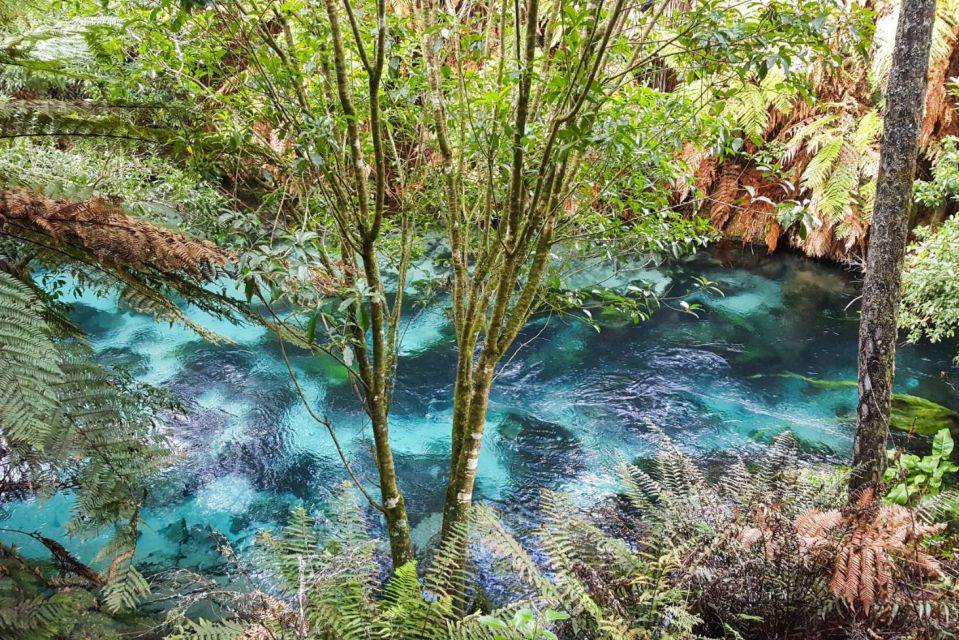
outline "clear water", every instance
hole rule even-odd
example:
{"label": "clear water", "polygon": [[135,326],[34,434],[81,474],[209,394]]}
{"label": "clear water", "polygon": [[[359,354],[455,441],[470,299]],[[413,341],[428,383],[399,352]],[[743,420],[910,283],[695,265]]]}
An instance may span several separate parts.
{"label": "clear water", "polygon": [[[844,270],[786,254],[768,257],[726,250],[653,270],[625,267],[615,274],[583,274],[584,280],[604,275],[607,287],[636,281],[674,295],[685,291],[693,274],[719,282],[726,296],[699,300],[707,309],[698,318],[665,307],[641,325],[611,323],[598,332],[584,324],[555,317],[535,319],[518,342],[525,344],[502,370],[495,385],[478,479],[478,494],[518,521],[534,517],[538,493],[546,487],[571,491],[584,506],[595,505],[616,490],[616,463],[648,454],[656,446],[648,422],[656,424],[693,455],[720,462],[733,454],[748,456],[759,451],[771,435],[788,428],[804,439],[809,457],[843,461],[851,451],[856,389],[820,389],[781,374],[792,373],[830,379],[855,378],[857,321],[855,275]],[[172,389],[190,409],[189,415],[170,424],[185,457],[157,483],[136,559],[143,564],[209,568],[218,562],[209,533],[220,532],[242,550],[259,530],[280,525],[292,504],[318,507],[346,478],[325,429],[311,420],[293,392],[275,340],[261,328],[217,323],[197,312],[193,318],[236,341],[236,346],[211,346],[187,330],[119,309],[115,298],[78,297],[75,318],[90,335],[102,361],[127,365],[140,379]],[[440,304],[412,316],[406,331],[392,422],[392,434],[401,484],[407,498],[416,542],[422,547],[438,529],[447,467],[454,343]],[[371,435],[341,368],[331,360],[298,353],[291,357],[305,390],[322,414],[330,416],[358,474],[372,479]],[[958,345],[903,346],[898,354],[898,389],[959,409],[959,369],[950,363]],[[70,495],[60,495],[41,504],[32,501],[4,506],[5,526],[59,535],[69,517]],[[89,561],[102,540],[72,541],[70,549]],[[31,552],[29,540],[12,540]]]}

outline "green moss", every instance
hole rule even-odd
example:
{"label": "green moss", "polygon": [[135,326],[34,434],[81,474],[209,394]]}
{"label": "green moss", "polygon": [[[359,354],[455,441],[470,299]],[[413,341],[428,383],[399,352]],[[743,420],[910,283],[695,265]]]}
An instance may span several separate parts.
{"label": "green moss", "polygon": [[906,394],[894,394],[893,398],[891,423],[894,428],[904,431],[914,431],[922,435],[933,436],[943,428],[948,428],[954,437],[959,436],[959,413],[948,408],[920,397]]}
{"label": "green moss", "polygon": [[[932,437],[941,429],[948,428],[954,437],[959,437],[959,413],[939,404],[920,397],[908,394],[893,393],[891,424],[893,428]],[[857,388],[857,382],[853,380],[828,380],[809,377],[790,372],[775,374],[757,374],[752,378],[771,377],[789,378],[801,380],[811,386],[822,389],[834,389]]]}
{"label": "green moss", "polygon": [[295,358],[296,365],[309,375],[318,377],[322,379],[326,382],[333,385],[346,384],[349,382],[349,377],[348,370],[339,362],[331,356],[323,354],[319,354],[305,357],[299,356]]}

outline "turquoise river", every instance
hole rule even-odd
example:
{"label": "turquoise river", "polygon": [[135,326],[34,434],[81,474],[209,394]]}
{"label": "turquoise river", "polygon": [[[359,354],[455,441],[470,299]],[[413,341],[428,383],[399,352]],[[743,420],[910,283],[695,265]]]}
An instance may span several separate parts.
{"label": "turquoise river", "polygon": [[[725,295],[698,299],[705,309],[696,316],[666,306],[641,325],[608,323],[601,331],[568,317],[535,318],[519,341],[524,345],[503,367],[495,385],[478,478],[478,494],[518,523],[533,517],[542,488],[569,490],[584,507],[593,507],[616,491],[616,464],[650,453],[656,445],[650,424],[658,425],[680,446],[698,458],[720,464],[732,455],[754,456],[775,433],[789,428],[802,439],[808,459],[843,462],[851,451],[856,395],[854,387],[820,388],[790,374],[833,380],[855,379],[859,273],[785,254],[770,257],[728,249],[653,268],[620,263],[615,271],[580,273],[581,280],[600,279],[610,288],[634,283],[673,297],[687,291],[695,274],[717,282]],[[326,430],[312,421],[294,393],[275,340],[258,325],[235,326],[193,313],[192,318],[236,341],[228,346],[206,344],[189,330],[118,308],[117,299],[75,296],[75,319],[89,334],[101,362],[125,366],[139,379],[170,389],[189,410],[169,423],[180,460],[157,483],[145,519],[136,559],[145,566],[207,567],[218,561],[209,538],[214,531],[227,537],[239,549],[249,548],[257,531],[281,525],[292,504],[317,509],[346,479]],[[391,425],[398,468],[418,546],[426,545],[437,530],[447,468],[454,344],[441,302],[413,311],[406,326]],[[342,369],[330,359],[290,352],[302,385],[319,412],[330,417],[359,475],[372,478],[371,434]],[[897,389],[959,410],[959,368],[951,363],[958,345],[902,345],[897,362]],[[0,526],[60,535],[70,513],[70,494],[60,494],[39,504],[34,501],[0,505]],[[89,561],[102,540],[70,541],[70,550]],[[29,540],[12,540],[30,552]]]}

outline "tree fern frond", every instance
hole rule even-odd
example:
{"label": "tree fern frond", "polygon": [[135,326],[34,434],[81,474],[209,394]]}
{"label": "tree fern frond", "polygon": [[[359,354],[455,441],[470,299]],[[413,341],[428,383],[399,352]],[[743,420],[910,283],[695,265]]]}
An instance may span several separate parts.
{"label": "tree fern frond", "polygon": [[827,181],[822,186],[819,202],[819,210],[831,224],[844,217],[850,210],[851,203],[855,202],[859,184],[858,155],[854,156],[850,153],[842,153]]}
{"label": "tree fern frond", "polygon": [[185,620],[180,624],[175,632],[168,636],[168,640],[239,640],[243,638],[247,628],[245,624],[231,621],[213,622],[201,618],[196,621]]}
{"label": "tree fern frond", "polygon": [[116,613],[134,609],[140,601],[141,597],[149,593],[150,589],[148,584],[144,578],[130,562],[126,562],[116,571],[112,580],[104,587],[102,595],[104,604],[108,611]]}
{"label": "tree fern frond", "polygon": [[815,190],[822,186],[831,174],[836,161],[840,154],[844,140],[840,137],[834,137],[817,151],[803,172],[801,179],[802,187]]}
{"label": "tree fern frond", "polygon": [[6,438],[15,442],[21,442],[41,450],[56,429],[59,416],[59,408],[54,387],[62,381],[63,374],[58,363],[58,353],[50,337],[42,315],[42,308],[30,289],[8,274],[0,272],[0,429]]}
{"label": "tree fern frond", "polygon": [[209,330],[190,319],[182,309],[167,296],[160,293],[148,286],[144,286],[134,279],[129,279],[126,285],[120,292],[120,303],[134,311],[148,315],[171,324],[181,324],[191,329],[206,341],[215,344],[234,344],[234,341],[227,337]]}

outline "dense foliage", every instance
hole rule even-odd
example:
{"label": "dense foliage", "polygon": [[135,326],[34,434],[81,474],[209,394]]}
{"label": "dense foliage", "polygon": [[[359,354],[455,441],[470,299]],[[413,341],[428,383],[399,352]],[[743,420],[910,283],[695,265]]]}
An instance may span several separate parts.
{"label": "dense foliage", "polygon": [[[949,217],[937,227],[920,227],[915,230],[917,241],[908,256],[904,279],[904,297],[902,302],[901,325],[908,330],[911,341],[925,338],[935,342],[954,337],[959,326],[959,230],[957,218]],[[956,146],[958,138],[950,137],[943,140],[943,152],[932,166],[932,180],[916,182],[916,201],[925,206],[945,210],[955,205],[959,196],[959,153]]]}
{"label": "dense foliage", "polygon": [[[959,607],[953,571],[926,554],[950,543],[935,523],[958,497],[947,493],[910,511],[898,506],[880,506],[871,495],[848,507],[843,474],[795,468],[796,442],[788,432],[776,440],[766,458],[750,469],[739,460],[714,483],[666,438],[647,472],[628,464],[622,470],[629,511],[618,522],[596,521],[579,512],[567,495],[546,493],[534,559],[487,507],[476,507],[472,520],[473,557],[527,597],[502,603],[488,600],[474,581],[461,582],[464,569],[448,545],[437,549],[422,579],[412,564],[400,568],[382,588],[367,536],[350,491],[340,496],[322,529],[302,509],[291,514],[290,523],[279,535],[264,534],[261,564],[269,577],[223,621],[182,620],[184,608],[174,608],[169,616],[178,640],[248,637],[437,639],[442,638],[590,638],[829,637],[843,629],[867,628],[900,637],[936,637],[948,631]],[[478,613],[462,616],[462,601],[486,602]],[[879,518],[873,521],[867,513],[879,509]],[[280,602],[266,593],[286,595]]]}
{"label": "dense foliage", "polygon": [[[662,291],[588,281],[582,274],[616,256],[642,265],[680,258],[724,234],[776,249],[782,240],[813,256],[846,259],[863,255],[876,193],[882,106],[899,3],[763,0],[524,2],[230,0],[203,2],[147,0],[0,3],[0,502],[71,496],[70,537],[106,539],[97,557],[78,559],[60,542],[31,531],[0,530],[0,635],[18,640],[100,637],[131,631],[179,639],[513,638],[876,637],[945,637],[957,617],[955,550],[952,438],[938,434],[927,457],[894,451],[884,496],[878,486],[848,499],[844,475],[797,466],[798,449],[781,437],[763,461],[735,461],[713,481],[667,439],[650,469],[624,464],[620,499],[610,501],[605,522],[583,516],[565,494],[546,493],[536,536],[522,539],[485,506],[472,503],[492,386],[531,318],[548,312],[601,326],[600,316],[643,321],[661,304]],[[282,533],[263,533],[255,559],[220,548],[231,567],[226,583],[174,569],[145,577],[135,561],[142,517],[156,474],[173,463],[173,447],[164,426],[176,400],[95,359],[62,294],[117,291],[125,308],[187,326],[210,342],[225,339],[189,318],[187,304],[231,321],[259,322],[275,333],[294,388],[317,429],[331,438],[350,483],[326,515],[298,508]],[[939,0],[920,146],[928,176],[915,185],[921,213],[907,267],[901,320],[911,339],[953,339],[959,326],[959,170],[954,92],[959,14],[955,0]],[[390,432],[405,308],[441,299],[453,326],[456,353],[443,526],[427,560],[417,565]],[[355,473],[332,424],[307,398],[287,354],[287,344],[342,365],[371,427],[375,478]],[[10,536],[41,543],[51,562],[24,559]],[[370,515],[383,520],[388,556],[368,535]],[[672,291],[678,309],[695,314],[698,303]],[[696,296],[720,293],[713,282],[699,279]]]}

